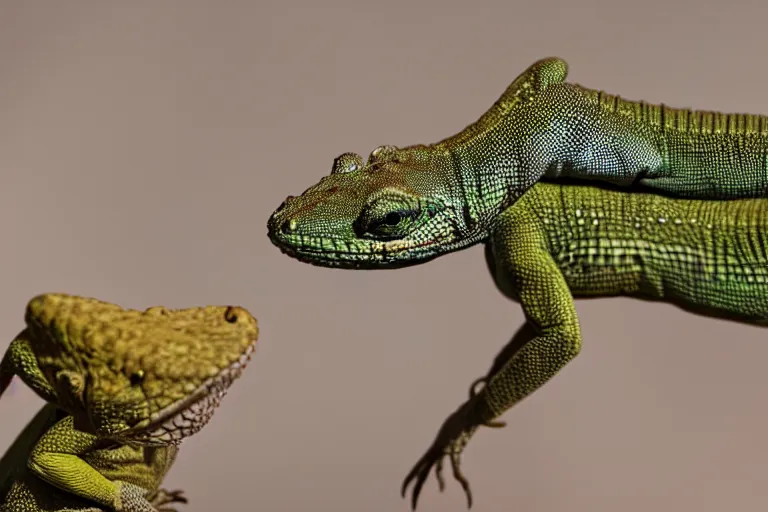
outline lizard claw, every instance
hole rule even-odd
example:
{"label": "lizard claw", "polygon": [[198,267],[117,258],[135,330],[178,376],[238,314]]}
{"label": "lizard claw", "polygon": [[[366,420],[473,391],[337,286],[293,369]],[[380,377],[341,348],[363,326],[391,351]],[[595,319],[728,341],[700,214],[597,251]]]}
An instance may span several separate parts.
{"label": "lizard claw", "polygon": [[[457,442],[452,443],[450,447],[446,449],[444,455],[448,456],[451,463],[452,473],[455,480],[459,482],[467,498],[468,508],[471,508],[473,499],[470,486],[468,481],[461,470],[461,465],[460,454],[468,441],[469,437],[467,436],[465,441],[460,444]],[[435,474],[437,479],[440,492],[443,492],[445,488],[445,481],[442,474],[443,468],[444,458],[440,457],[435,464]]]}
{"label": "lizard claw", "polygon": [[[468,509],[472,507],[473,499],[471,488],[468,480],[464,475],[461,469],[461,456],[471,437],[479,426],[486,426],[492,428],[502,428],[506,426],[506,422],[493,420],[484,420],[477,417],[475,406],[483,399],[480,395],[488,381],[488,377],[482,377],[475,380],[470,386],[469,399],[446,419],[431,446],[418,461],[405,478],[401,486],[401,496],[405,497],[409,487],[413,483],[411,498],[411,509],[416,509],[419,496],[433,466],[439,489],[442,493],[445,488],[445,480],[443,476],[444,458],[449,458],[454,479],[460,484],[466,496]],[[483,387],[479,388],[482,383]]]}
{"label": "lizard claw", "polygon": [[147,498],[153,506],[160,512],[178,512],[176,508],[164,506],[173,503],[181,503],[185,504],[188,503],[188,499],[184,495],[184,490],[175,490],[171,491],[161,488],[148,495]]}
{"label": "lizard claw", "polygon": [[442,473],[443,471],[444,457],[449,457],[454,479],[460,483],[467,499],[467,507],[472,508],[473,498],[469,482],[461,470],[461,455],[476,427],[468,421],[468,401],[446,420],[432,445],[411,470],[404,480],[401,487],[401,496],[405,497],[409,486],[414,483],[411,498],[411,506],[414,511],[417,506],[419,496],[433,466],[440,491],[445,491],[445,481]]}

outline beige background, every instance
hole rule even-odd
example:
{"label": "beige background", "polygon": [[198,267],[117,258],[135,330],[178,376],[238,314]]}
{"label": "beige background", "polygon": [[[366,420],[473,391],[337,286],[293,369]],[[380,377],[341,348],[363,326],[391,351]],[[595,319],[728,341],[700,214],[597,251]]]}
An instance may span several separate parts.
{"label": "beige background", "polygon": [[[583,1],[490,3],[406,1],[303,4],[221,1],[4,1],[0,5],[0,227],[3,243],[0,270],[0,327],[7,342],[21,329],[25,301],[43,290],[91,295],[138,309],[161,303],[173,307],[232,302],[246,306],[261,319],[262,337],[256,358],[207,428],[187,442],[165,485],[188,489],[189,511],[264,510],[407,511],[409,504],[398,495],[401,480],[432,439],[443,420],[465,398],[470,381],[484,372],[523,319],[519,307],[503,298],[492,284],[478,246],[408,270],[366,273],[315,268],[284,257],[266,238],[265,220],[286,195],[299,193],[329,171],[333,158],[346,150],[367,154],[377,145],[437,141],[474,121],[521,71],[538,58],[556,54],[570,62],[570,80],[633,98],[697,108],[768,113],[765,21],[768,3],[753,1]],[[578,303],[585,341],[583,354],[550,383],[504,417],[510,424],[504,431],[480,431],[463,458],[476,495],[475,511],[538,511],[761,510],[768,499],[768,410],[766,404],[768,345],[762,330],[693,316],[672,307],[613,299]],[[0,403],[0,449],[4,449],[42,402],[18,384]],[[420,511],[463,511],[466,504],[454,481],[442,496],[432,479],[424,489]]]}

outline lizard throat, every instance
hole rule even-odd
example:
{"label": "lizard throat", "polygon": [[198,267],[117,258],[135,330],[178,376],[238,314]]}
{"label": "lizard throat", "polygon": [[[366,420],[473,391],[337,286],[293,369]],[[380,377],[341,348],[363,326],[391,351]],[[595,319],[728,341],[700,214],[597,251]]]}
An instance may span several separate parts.
{"label": "lizard throat", "polygon": [[150,419],[148,424],[140,425],[122,433],[121,437],[125,436],[130,442],[146,446],[155,446],[178,445],[183,440],[201,430],[210,420],[231,385],[242,373],[250,360],[256,345],[255,340],[238,360],[213,377],[207,380],[187,397],[155,413]]}

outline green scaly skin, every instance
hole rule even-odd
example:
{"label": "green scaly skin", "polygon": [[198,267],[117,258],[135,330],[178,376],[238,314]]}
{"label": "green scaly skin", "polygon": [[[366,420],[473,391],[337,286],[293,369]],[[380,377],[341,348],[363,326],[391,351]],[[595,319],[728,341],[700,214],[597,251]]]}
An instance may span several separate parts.
{"label": "green scaly skin", "polygon": [[565,82],[568,66],[560,58],[547,58],[534,63],[511,83],[504,93],[480,119],[453,136],[433,144],[403,147],[381,146],[372,151],[366,163],[355,153],[344,153],[335,159],[332,172],[297,197],[288,197],[268,220],[269,235],[284,251],[303,261],[322,266],[371,268],[412,264],[483,241],[489,236],[498,216],[537,181],[569,178],[609,184],[676,197],[720,200],[765,196],[768,191],[768,116],[694,111],[622,99],[617,96]]}
{"label": "green scaly skin", "polygon": [[669,303],[695,314],[761,326],[768,325],[768,207],[768,199],[760,198],[729,201],[674,199],[650,193],[632,193],[618,189],[539,182],[502,214],[486,246],[487,264],[501,293],[520,303],[527,320],[485,376],[472,384],[470,399],[446,420],[434,443],[407,476],[402,487],[403,495],[413,482],[412,506],[415,510],[418,496],[430,470],[434,467],[442,490],[442,456],[449,456],[455,477],[466,491],[469,506],[473,502],[470,487],[460,468],[460,454],[478,426],[502,427],[497,418],[550,379],[581,351],[582,338],[573,298],[622,296]]}
{"label": "green scaly skin", "polygon": [[[10,344],[0,364],[0,396],[16,374],[50,405],[33,419],[2,460],[0,489],[9,489],[1,510],[18,511],[108,510],[132,512],[151,512],[168,503],[185,501],[178,491],[170,493],[158,488],[183,440],[199,431],[208,422],[232,382],[240,376],[250,357],[258,337],[258,323],[246,309],[232,306],[211,306],[172,310],[158,305],[143,311],[128,309],[96,299],[62,294],[46,294],[33,298],[27,305],[25,319],[27,326]],[[60,499],[51,497],[54,489]]]}
{"label": "green scaly skin", "polygon": [[461,451],[478,426],[504,426],[495,419],[546,382],[579,353],[582,340],[573,298],[623,296],[670,303],[697,314],[759,325],[768,325],[768,225],[768,199],[759,198],[728,201],[672,199],[661,195],[588,186],[538,183],[500,216],[486,246],[489,268],[500,291],[520,304],[527,320],[510,345],[511,352],[500,357],[481,381],[486,384],[478,391],[473,384],[470,398],[445,422],[434,443],[403,482],[403,494],[413,481],[412,505],[415,509],[418,496],[431,469],[435,467],[442,490],[442,458],[449,455],[455,476],[466,490],[469,506],[473,502],[469,485],[459,469]]}
{"label": "green scaly skin", "polygon": [[486,243],[489,264],[500,290],[521,301],[528,321],[511,342],[512,353],[497,360],[479,390],[445,422],[435,443],[403,482],[403,495],[413,480],[412,507],[431,468],[436,467],[441,488],[442,457],[449,454],[456,477],[464,487],[471,506],[471,491],[459,468],[459,453],[479,425],[500,426],[494,419],[545,382],[579,352],[581,338],[571,296],[626,295],[668,301],[698,313],[764,324],[766,311],[764,222],[761,218],[768,182],[768,118],[763,116],[690,111],[624,100],[612,95],[565,82],[566,64],[557,58],[539,60],[515,80],[482,118],[461,132],[436,144],[376,148],[367,159],[350,152],[336,158],[331,173],[296,197],[287,197],[266,223],[271,241],[287,255],[313,265],[351,269],[385,269],[417,264],[480,242]]}
{"label": "green scaly skin", "polygon": [[[165,512],[178,512],[168,504],[188,502],[181,491],[168,491],[159,487],[174,461],[178,450],[176,445],[144,447],[125,445],[104,446],[100,448],[95,437],[72,428],[72,417],[54,404],[46,404],[21,433],[0,461],[3,472],[0,476],[0,511],[27,512],[101,512],[108,510],[76,495],[59,489],[38,478],[24,461],[28,461],[43,435],[47,433],[46,442],[55,449],[62,444],[71,445],[73,438],[81,439],[84,445],[92,445],[91,450],[84,450],[80,457],[109,480],[125,482],[122,492],[123,507],[127,510],[141,510]],[[147,501],[153,508],[147,508]]]}

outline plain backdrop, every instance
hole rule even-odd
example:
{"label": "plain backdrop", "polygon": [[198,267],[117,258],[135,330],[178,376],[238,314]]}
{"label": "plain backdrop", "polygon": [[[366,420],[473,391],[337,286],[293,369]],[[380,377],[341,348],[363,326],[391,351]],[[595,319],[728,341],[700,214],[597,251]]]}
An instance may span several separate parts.
{"label": "plain backdrop", "polygon": [[[0,4],[0,350],[22,328],[25,302],[36,293],[55,291],[92,296],[134,308],[234,303],[247,307],[262,323],[258,354],[205,429],[186,443],[164,486],[187,489],[189,512],[221,510],[408,511],[410,505],[398,495],[401,480],[431,442],[444,418],[466,398],[470,381],[483,374],[523,320],[520,308],[496,292],[478,246],[409,269],[371,272],[322,269],[283,256],[266,238],[266,219],[288,194],[298,194],[329,172],[334,156],[350,150],[366,155],[377,145],[435,142],[476,120],[520,72],[537,59],[555,54],[570,63],[569,80],[635,99],[703,109],[768,114],[766,54],[768,3],[753,1],[511,1],[495,3],[458,1],[316,2],[2,0]],[[768,499],[768,410],[766,403],[768,344],[764,330],[695,316],[670,306],[623,299],[602,299],[578,303],[584,338],[583,353],[547,385],[506,414],[507,429],[479,431],[464,454],[464,467],[475,492],[475,511],[759,511]],[[0,403],[0,451],[6,448],[43,402],[17,382]],[[419,511],[466,511],[461,489],[451,478],[443,495],[431,477],[422,494]]]}

